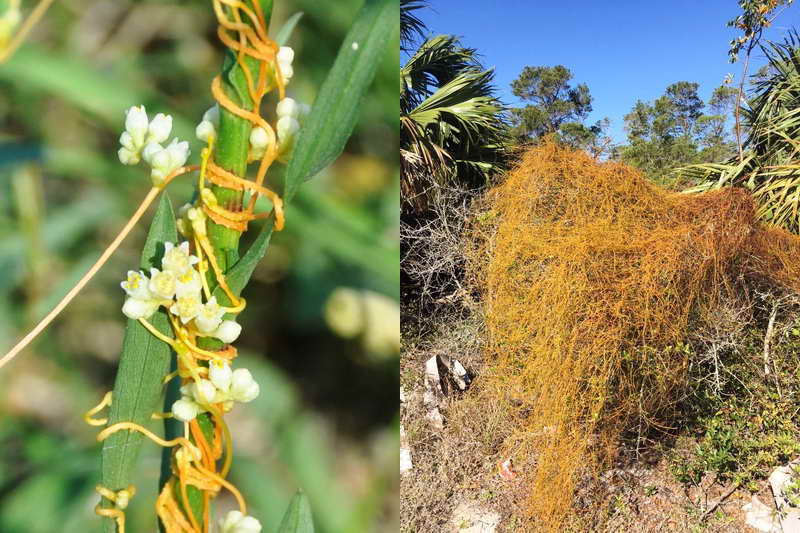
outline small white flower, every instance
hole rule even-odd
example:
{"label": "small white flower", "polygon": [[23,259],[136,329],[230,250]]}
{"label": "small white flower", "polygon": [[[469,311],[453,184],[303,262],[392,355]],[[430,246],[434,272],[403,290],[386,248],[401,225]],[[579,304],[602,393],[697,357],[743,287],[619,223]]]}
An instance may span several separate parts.
{"label": "small white flower", "polygon": [[123,314],[130,319],[137,320],[143,318],[149,318],[158,309],[159,305],[158,301],[154,300],[140,299],[132,297],[127,297],[123,305],[122,310]]}
{"label": "small white flower", "polygon": [[265,129],[261,127],[256,127],[251,130],[251,133],[249,138],[250,144],[250,152],[249,157],[252,161],[263,157],[269,142],[269,138]]}
{"label": "small white flower", "polygon": [[171,133],[173,120],[171,116],[160,113],[158,113],[149,124],[148,128],[147,143],[162,143],[166,141]]}
{"label": "small white flower", "polygon": [[201,274],[192,267],[183,274],[176,277],[176,297],[180,298],[181,297],[188,294],[198,294],[203,288]]}
{"label": "small white flower", "polygon": [[232,378],[232,370],[228,361],[219,358],[212,360],[209,364],[209,380],[221,391],[226,392],[230,389]]}
{"label": "small white flower", "polygon": [[251,130],[250,139],[249,137],[251,148],[259,150],[263,150],[268,144],[269,140],[268,135],[265,129],[261,127],[256,127]]}
{"label": "small white flower", "polygon": [[153,298],[148,287],[149,280],[142,271],[137,272],[132,270],[127,272],[127,279],[120,283],[121,288],[125,291],[128,296],[139,299],[146,300]]}
{"label": "small white flower", "polygon": [[233,343],[239,336],[243,326],[232,320],[224,320],[212,335],[214,337],[227,344]]}
{"label": "small white flower", "polygon": [[169,310],[180,318],[182,323],[185,324],[196,317],[202,308],[202,304],[199,293],[190,294],[185,294],[177,298],[176,302],[172,304]]}
{"label": "small white flower", "polygon": [[151,178],[156,186],[161,185],[168,175],[184,165],[190,153],[188,142],[184,141],[180,141],[176,138],[165,148],[152,154],[150,158],[151,170]]}
{"label": "small white flower", "polygon": [[250,371],[244,368],[240,368],[233,371],[232,375],[231,386],[229,392],[229,398],[235,401],[245,403],[249,402],[256,398],[259,394],[260,390],[258,383],[254,380]]}
{"label": "small white flower", "polygon": [[281,46],[276,56],[278,62],[287,64],[291,65],[293,61],[294,57],[294,51],[291,47],[285,46]]}
{"label": "small white flower", "polygon": [[279,117],[289,116],[292,117],[297,117],[300,112],[300,107],[298,103],[292,97],[286,97],[279,101],[276,107],[276,112]]}
{"label": "small white flower", "polygon": [[174,297],[177,283],[176,278],[173,272],[167,270],[161,271],[155,268],[151,268],[150,274],[151,274],[148,287],[153,296],[165,300],[170,300]]}
{"label": "small white flower", "polygon": [[201,121],[197,126],[195,132],[197,138],[203,142],[208,143],[212,137],[216,137],[216,129],[212,123],[208,121]]}
{"label": "small white flower", "polygon": [[195,323],[199,331],[202,333],[208,334],[215,331],[222,322],[222,316],[226,313],[217,302],[216,297],[212,296],[207,303],[203,305],[195,319]]}
{"label": "small white flower", "polygon": [[291,47],[281,46],[276,56],[282,76],[284,85],[286,85],[293,75],[293,69],[292,65],[294,57],[294,52]]}
{"label": "small white flower", "polygon": [[208,143],[211,137],[216,135],[216,131],[219,126],[220,115],[218,103],[217,103],[205,112],[200,123],[198,125],[195,132],[198,139],[204,142]]}
{"label": "small white flower", "polygon": [[134,142],[132,135],[126,129],[120,136],[119,141],[121,146],[127,149],[132,152],[137,152],[137,147]]}
{"label": "small white flower", "polygon": [[294,145],[296,134],[300,127],[299,121],[295,118],[290,116],[284,116],[279,119],[277,123],[277,132],[279,152],[283,158],[292,150]]}
{"label": "small white flower", "polygon": [[134,165],[139,163],[140,159],[139,155],[135,152],[133,152],[123,147],[118,150],[118,157],[121,163],[125,165]]}
{"label": "small white flower", "polygon": [[181,275],[186,273],[191,267],[199,262],[199,258],[190,254],[189,245],[188,241],[184,241],[177,246],[170,242],[165,242],[165,252],[162,261],[162,268],[167,271],[171,271],[176,275]]}
{"label": "small white flower", "polygon": [[190,398],[184,397],[172,404],[172,412],[175,418],[183,422],[189,422],[197,417],[203,410],[197,403]]}
{"label": "small white flower", "polygon": [[193,395],[196,402],[202,405],[214,404],[218,395],[217,389],[212,382],[206,379],[199,379],[193,383]]}
{"label": "small white flower", "polygon": [[139,149],[144,145],[146,136],[148,132],[149,122],[144,106],[131,106],[126,112],[125,130],[130,134],[133,146]]}
{"label": "small white flower", "polygon": [[243,515],[239,510],[232,510],[226,515],[225,519],[219,522],[221,530],[221,533],[259,533],[262,531],[262,527],[259,521],[253,517],[247,515]]}
{"label": "small white flower", "polygon": [[220,110],[219,105],[215,103],[214,105],[207,110],[204,114],[202,118],[203,121],[207,121],[212,123],[215,127],[219,127],[220,117]]}
{"label": "small white flower", "polygon": [[299,122],[293,117],[286,116],[280,118],[277,123],[277,134],[280,145],[290,140],[300,128]]}
{"label": "small white flower", "polygon": [[145,145],[141,152],[142,158],[147,164],[152,166],[153,162],[153,156],[158,153],[164,150],[163,145],[153,142]]}
{"label": "small white flower", "polygon": [[168,138],[172,128],[172,116],[159,113],[149,122],[144,106],[134,106],[126,110],[125,130],[121,135],[119,141],[122,147],[118,151],[118,157],[123,164],[130,165],[137,164],[142,158],[152,165],[152,160],[155,154],[163,150],[160,144]]}

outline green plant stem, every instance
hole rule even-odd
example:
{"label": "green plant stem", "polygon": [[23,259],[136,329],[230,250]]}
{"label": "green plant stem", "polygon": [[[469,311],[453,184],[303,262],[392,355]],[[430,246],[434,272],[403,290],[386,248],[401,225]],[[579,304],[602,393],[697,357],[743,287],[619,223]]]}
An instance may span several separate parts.
{"label": "green plant stem", "polygon": [[[222,168],[240,177],[245,177],[247,170],[249,143],[249,138],[252,127],[251,123],[220,106],[220,124],[214,156],[215,163]],[[208,219],[207,233],[218,263],[223,273],[227,273],[239,258],[239,241],[242,233]],[[227,50],[222,69],[222,88],[226,95],[240,107],[252,110],[253,104],[248,92],[247,81],[241,68],[236,62],[235,50]],[[231,211],[241,211],[243,202],[243,192],[212,184],[211,189],[220,205]],[[203,525],[203,492],[188,486],[187,495],[189,501],[184,504],[185,511],[192,513],[199,524]],[[204,434],[209,441],[213,439],[214,427],[211,417],[207,414],[203,414],[198,417],[198,421]],[[219,340],[207,337],[198,340],[199,347],[210,350],[220,349],[223,345]],[[261,0],[261,6],[268,25],[271,16],[272,0]],[[258,62],[245,58],[252,72],[258,72]],[[222,295],[218,297],[221,305],[232,305],[227,296]],[[212,286],[218,285],[213,272],[208,272]]]}

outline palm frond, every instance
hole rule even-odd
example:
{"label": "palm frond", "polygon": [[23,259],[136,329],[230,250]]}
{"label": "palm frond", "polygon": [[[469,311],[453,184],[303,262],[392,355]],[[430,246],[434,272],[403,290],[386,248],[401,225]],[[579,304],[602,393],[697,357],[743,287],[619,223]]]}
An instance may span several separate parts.
{"label": "palm frond", "polygon": [[400,39],[402,51],[409,51],[417,38],[424,38],[426,27],[420,18],[413,12],[428,6],[426,0],[401,0],[400,7]]}
{"label": "palm frond", "polygon": [[743,145],[744,153],[741,160],[737,157],[721,163],[688,166],[675,171],[679,176],[694,180],[698,185],[686,192],[694,192],[730,186],[740,186],[750,189],[757,204],[757,215],[768,224],[779,226],[795,233],[800,233],[800,218],[798,214],[800,203],[800,36],[792,30],[783,42],[769,42],[760,46],[768,62],[769,75],[755,82],[752,95],[740,110],[747,136]]}

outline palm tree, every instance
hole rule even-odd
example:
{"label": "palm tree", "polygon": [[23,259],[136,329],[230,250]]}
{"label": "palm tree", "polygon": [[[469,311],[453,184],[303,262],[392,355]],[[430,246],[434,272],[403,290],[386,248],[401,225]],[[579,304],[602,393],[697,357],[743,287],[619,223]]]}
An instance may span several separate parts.
{"label": "palm tree", "polygon": [[507,126],[503,106],[494,95],[493,70],[483,70],[474,50],[460,46],[458,39],[452,36],[441,35],[424,40],[414,52],[413,46],[424,30],[424,25],[413,12],[425,6],[424,0],[401,0],[401,49],[411,55],[400,71],[401,140],[401,185],[404,207],[416,212],[423,212],[439,187],[455,182],[473,188],[487,184],[494,173],[503,168],[505,159]]}
{"label": "palm tree", "polygon": [[742,154],[722,163],[698,164],[676,170],[680,176],[699,180],[701,184],[686,192],[697,192],[731,185],[745,187],[751,191],[757,204],[757,216],[766,223],[784,228],[795,233],[800,233],[800,141],[800,35],[792,31],[783,43],[770,43],[760,46],[768,60],[767,72],[754,78],[754,94],[740,110],[747,135]]}

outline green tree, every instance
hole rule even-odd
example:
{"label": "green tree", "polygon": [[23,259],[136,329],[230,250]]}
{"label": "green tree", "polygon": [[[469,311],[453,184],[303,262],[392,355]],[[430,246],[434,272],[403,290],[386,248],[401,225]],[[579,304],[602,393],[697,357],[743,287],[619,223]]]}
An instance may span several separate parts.
{"label": "green tree", "polygon": [[800,175],[798,171],[797,140],[800,136],[796,103],[800,98],[800,35],[792,30],[783,42],[771,42],[761,45],[761,49],[768,61],[769,67],[754,85],[749,97],[740,109],[747,138],[743,143],[741,157],[737,154],[726,161],[692,165],[678,170],[684,178],[700,181],[693,191],[716,189],[727,186],[746,187],[752,194],[757,205],[757,215],[767,223],[782,227],[794,233],[800,233],[800,217],[798,211],[800,192]]}
{"label": "green tree", "polygon": [[592,98],[587,84],[570,85],[573,75],[571,71],[562,65],[552,67],[542,66],[526,66],[518,78],[511,83],[513,94],[523,101],[530,104],[512,110],[512,118],[514,125],[513,133],[518,139],[533,140],[548,134],[558,133],[565,127],[574,134],[592,110]]}
{"label": "green tree", "polygon": [[724,160],[732,156],[736,150],[736,143],[728,123],[734,109],[738,92],[736,88],[724,85],[715,89],[707,105],[708,114],[702,116],[697,120],[698,138],[701,149],[700,160],[704,162],[711,162]]}
{"label": "green tree", "polygon": [[[496,97],[492,70],[485,70],[477,59],[475,50],[462,47],[455,36],[441,35],[423,40],[400,69],[401,154],[401,190],[404,210],[423,211],[439,186],[456,181],[469,187],[478,187],[487,184],[493,174],[504,167],[507,129],[504,107]],[[414,0],[401,0],[401,39],[404,50],[413,51],[414,38],[422,33],[424,27],[411,11],[419,8],[422,3]]]}
{"label": "green tree", "polygon": [[667,185],[673,181],[672,170],[683,165],[716,160],[730,155],[734,149],[727,121],[728,114],[735,102],[736,90],[725,86],[716,88],[707,107],[698,94],[699,85],[693,82],[681,81],[668,86],[663,95],[651,103],[637,101],[630,113],[624,117],[628,144],[620,148],[620,156],[623,161],[638,168],[654,181]]}

